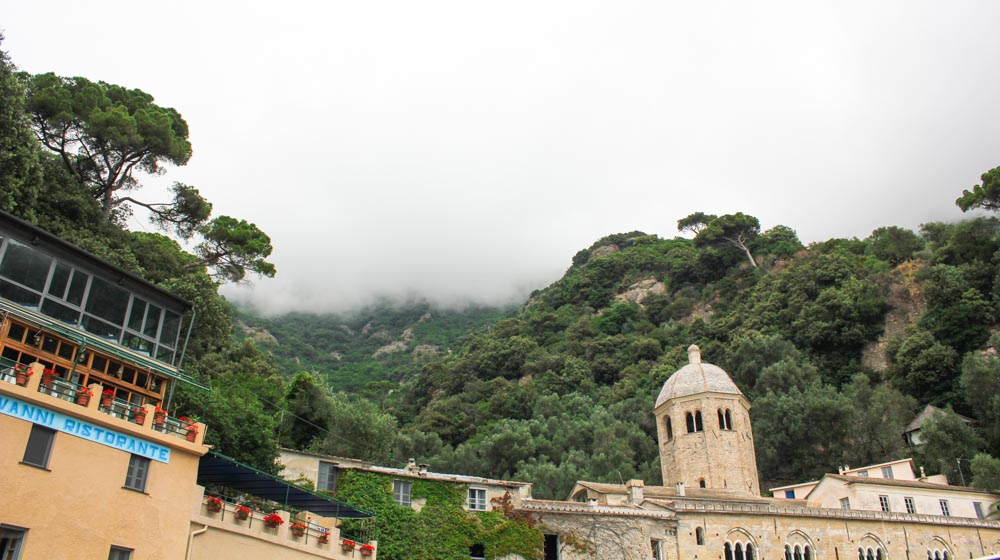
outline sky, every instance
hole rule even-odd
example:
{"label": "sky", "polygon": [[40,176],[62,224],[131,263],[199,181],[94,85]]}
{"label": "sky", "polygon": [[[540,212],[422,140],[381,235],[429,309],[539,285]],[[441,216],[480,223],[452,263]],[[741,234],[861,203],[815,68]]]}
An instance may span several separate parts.
{"label": "sky", "polygon": [[[173,181],[195,186],[214,204],[215,214],[246,218],[271,236],[277,276],[223,289],[226,296],[265,311],[348,311],[380,297],[426,299],[444,305],[515,303],[562,276],[576,252],[608,234],[638,230],[668,238],[677,236],[676,220],[696,211],[719,214],[741,211],[758,217],[765,230],[780,224],[793,228],[805,243],[837,237],[866,237],[877,227],[962,219],[954,200],[1000,160],[1000,1],[899,1],[549,1],[407,0],[243,2],[179,0],[175,2],[0,0],[3,47],[22,71],[87,77],[145,91],[184,116],[195,154],[187,165],[143,181],[142,199],[161,202]],[[130,229],[153,230],[137,217]]]}

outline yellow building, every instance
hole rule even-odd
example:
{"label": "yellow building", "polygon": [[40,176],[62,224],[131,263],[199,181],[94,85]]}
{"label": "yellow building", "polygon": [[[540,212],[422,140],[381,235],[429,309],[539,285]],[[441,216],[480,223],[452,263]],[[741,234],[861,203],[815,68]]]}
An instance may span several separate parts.
{"label": "yellow building", "polygon": [[[189,303],[5,213],[0,213],[0,468],[0,560],[47,558],[203,560],[238,557],[243,560],[377,557],[377,543],[355,542],[339,534],[338,518],[370,515],[211,453],[204,443],[206,425],[167,415],[175,382],[198,384],[180,370],[185,343],[182,323],[192,322]],[[204,483],[234,488],[243,496],[259,496],[285,506],[281,525],[268,528],[263,511],[249,511],[242,519],[240,503],[205,494]]]}

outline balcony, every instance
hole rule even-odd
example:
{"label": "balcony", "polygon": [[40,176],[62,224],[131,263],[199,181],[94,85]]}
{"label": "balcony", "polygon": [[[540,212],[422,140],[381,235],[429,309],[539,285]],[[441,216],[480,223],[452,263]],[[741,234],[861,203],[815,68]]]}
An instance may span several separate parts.
{"label": "balcony", "polygon": [[[51,403],[53,408],[69,413],[76,412],[94,419],[94,413],[107,416],[104,423],[111,425],[129,425],[130,430],[147,430],[158,435],[181,440],[202,446],[206,429],[204,424],[192,422],[185,418],[174,418],[159,410],[156,405],[149,403],[141,406],[102,393],[102,385],[98,383],[85,387],[59,377],[39,363],[27,365],[0,358],[0,384],[5,388],[2,392],[27,396],[43,405],[47,402]],[[76,406],[84,410],[74,410]]]}

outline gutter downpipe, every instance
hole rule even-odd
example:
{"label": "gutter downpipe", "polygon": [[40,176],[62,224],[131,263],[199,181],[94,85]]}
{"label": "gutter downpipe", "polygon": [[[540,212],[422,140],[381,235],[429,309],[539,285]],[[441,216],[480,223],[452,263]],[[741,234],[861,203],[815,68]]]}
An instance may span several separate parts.
{"label": "gutter downpipe", "polygon": [[203,524],[203,528],[195,531],[189,534],[189,535],[185,557],[186,560],[191,560],[191,555],[194,537],[202,534],[208,531],[209,527],[207,524]]}

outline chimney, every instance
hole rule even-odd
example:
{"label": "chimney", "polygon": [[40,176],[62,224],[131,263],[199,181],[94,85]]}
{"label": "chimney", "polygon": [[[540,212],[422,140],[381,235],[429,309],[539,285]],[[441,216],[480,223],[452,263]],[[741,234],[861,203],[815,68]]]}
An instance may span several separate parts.
{"label": "chimney", "polygon": [[418,473],[422,476],[426,476],[428,471],[429,465],[425,463],[424,464],[420,464],[418,467]]}
{"label": "chimney", "polygon": [[408,461],[406,468],[409,472],[416,472],[417,470],[417,466],[414,458],[409,458]]}
{"label": "chimney", "polygon": [[640,505],[644,498],[644,482],[641,480],[635,479],[631,479],[625,484],[628,491],[628,503],[631,505]]}
{"label": "chimney", "polygon": [[685,487],[684,482],[677,482],[676,485],[676,492],[678,496],[683,497],[686,495],[685,492]]}
{"label": "chimney", "polygon": [[845,470],[843,466],[838,466],[838,473],[839,475],[843,475]]}

